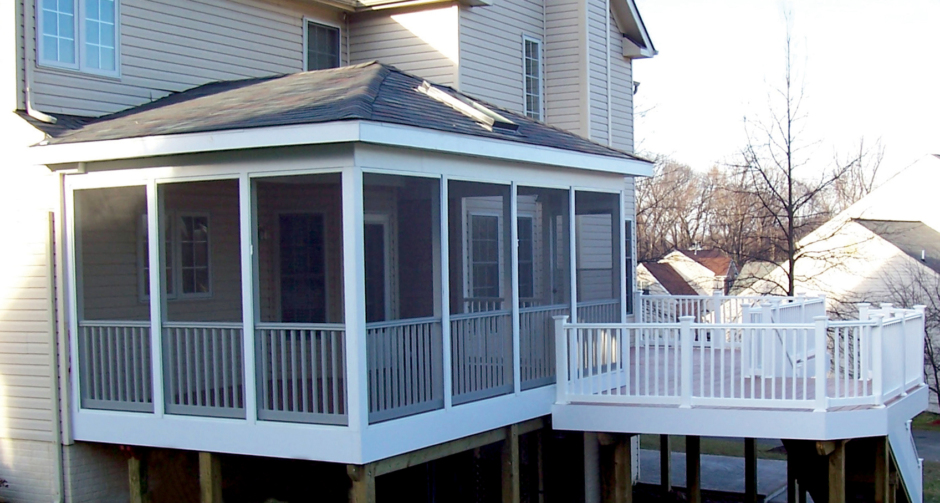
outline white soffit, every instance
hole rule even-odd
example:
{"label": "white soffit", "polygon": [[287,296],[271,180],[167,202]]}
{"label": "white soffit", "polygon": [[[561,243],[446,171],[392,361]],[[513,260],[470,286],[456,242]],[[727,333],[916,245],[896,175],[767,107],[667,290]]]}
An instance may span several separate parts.
{"label": "white soffit", "polygon": [[623,31],[624,38],[623,53],[625,57],[636,59],[653,57],[658,53],[643,22],[634,0],[612,0],[610,5],[619,28]]}
{"label": "white soffit", "polygon": [[652,163],[642,160],[613,157],[542,146],[406,126],[357,120],[326,123],[232,130],[51,145],[43,145],[31,147],[35,163],[50,166],[73,163],[102,161],[260,148],[359,142],[440,152],[453,154],[590,170],[634,176],[652,176]]}

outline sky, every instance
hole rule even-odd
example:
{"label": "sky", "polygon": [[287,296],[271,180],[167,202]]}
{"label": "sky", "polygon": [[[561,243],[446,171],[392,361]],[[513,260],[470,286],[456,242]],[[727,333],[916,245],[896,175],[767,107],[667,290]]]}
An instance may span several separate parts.
{"label": "sky", "polygon": [[820,168],[856,149],[862,137],[868,145],[880,140],[886,151],[880,172],[885,175],[898,171],[927,154],[940,154],[940,0],[635,0],[658,53],[654,58],[634,61],[634,80],[641,82],[635,97],[636,123],[636,151],[648,154],[662,154],[701,170],[732,160],[746,143],[745,118],[751,125],[768,117],[770,92],[783,86],[788,16],[791,30],[793,68],[803,92],[802,133],[811,165]]}

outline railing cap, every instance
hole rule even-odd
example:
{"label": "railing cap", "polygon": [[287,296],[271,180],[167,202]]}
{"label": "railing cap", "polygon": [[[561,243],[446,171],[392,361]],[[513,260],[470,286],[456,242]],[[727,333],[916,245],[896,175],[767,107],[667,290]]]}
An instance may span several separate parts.
{"label": "railing cap", "polygon": [[552,318],[557,321],[560,320],[564,322],[565,322],[569,319],[569,315],[556,315],[552,317]]}

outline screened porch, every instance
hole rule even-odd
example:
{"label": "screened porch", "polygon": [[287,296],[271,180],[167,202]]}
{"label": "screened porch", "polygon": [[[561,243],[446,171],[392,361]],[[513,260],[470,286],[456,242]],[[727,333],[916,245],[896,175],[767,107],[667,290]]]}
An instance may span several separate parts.
{"label": "screened porch", "polygon": [[[69,190],[75,315],[73,350],[78,356],[78,392],[82,409],[337,425],[349,424],[350,388],[365,380],[368,422],[375,423],[550,385],[555,382],[554,316],[566,316],[590,323],[620,323],[629,311],[623,265],[629,254],[629,229],[624,228],[621,193],[552,188],[349,170],[290,176],[251,175],[228,179],[166,180],[139,185],[81,184]],[[351,350],[350,337],[364,343],[364,352]]]}

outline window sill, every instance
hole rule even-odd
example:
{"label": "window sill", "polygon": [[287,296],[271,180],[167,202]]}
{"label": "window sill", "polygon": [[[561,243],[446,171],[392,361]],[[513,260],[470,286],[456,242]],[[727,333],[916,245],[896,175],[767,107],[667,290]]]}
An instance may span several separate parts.
{"label": "window sill", "polygon": [[36,69],[53,73],[56,73],[67,76],[88,77],[103,81],[114,82],[122,82],[122,76],[119,69],[115,72],[111,73],[107,72],[97,72],[62,66],[57,66],[53,64],[41,62],[37,60],[35,64]]}

